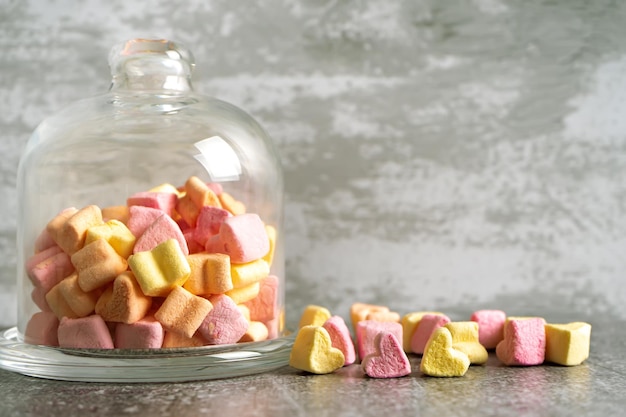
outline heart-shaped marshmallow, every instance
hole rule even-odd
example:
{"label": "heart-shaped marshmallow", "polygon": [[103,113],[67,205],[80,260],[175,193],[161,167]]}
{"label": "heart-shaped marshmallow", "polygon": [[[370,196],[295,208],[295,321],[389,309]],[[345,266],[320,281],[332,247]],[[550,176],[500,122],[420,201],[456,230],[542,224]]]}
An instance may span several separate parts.
{"label": "heart-shaped marshmallow", "polygon": [[300,328],[296,337],[290,356],[289,365],[297,369],[317,374],[328,374],[344,366],[345,359],[343,353],[338,349],[332,347],[331,339],[327,330],[320,326],[309,325]]}
{"label": "heart-shaped marshmallow", "polygon": [[450,331],[444,327],[439,327],[434,332],[426,345],[420,365],[420,370],[425,374],[431,376],[444,377],[463,376],[466,372],[470,365],[470,360],[466,354],[453,348],[452,347],[452,337]]}
{"label": "heart-shaped marshmallow", "polygon": [[375,378],[391,378],[405,376],[411,374],[411,368],[409,360],[405,353],[399,341],[393,333],[389,332],[380,332],[375,339],[376,352],[368,355],[363,359],[362,364],[363,371],[369,376]]}

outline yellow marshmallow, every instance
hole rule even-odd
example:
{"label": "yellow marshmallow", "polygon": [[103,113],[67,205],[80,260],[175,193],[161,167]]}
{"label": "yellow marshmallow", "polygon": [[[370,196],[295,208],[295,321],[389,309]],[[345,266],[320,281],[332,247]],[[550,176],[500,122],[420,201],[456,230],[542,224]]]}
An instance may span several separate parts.
{"label": "yellow marshmallow", "polygon": [[240,264],[231,264],[230,272],[232,283],[234,288],[241,288],[252,284],[257,283],[269,275],[270,270],[269,265],[264,259],[258,259],[251,262]]}
{"label": "yellow marshmallow", "polygon": [[253,299],[259,295],[260,289],[260,283],[258,282],[253,283],[253,284],[239,288],[235,288],[225,293],[227,295],[237,304],[244,303]]}
{"label": "yellow marshmallow", "polygon": [[136,240],[135,236],[130,231],[125,224],[118,220],[112,219],[103,224],[90,227],[87,231],[85,245],[86,245],[98,239],[104,239],[113,247],[118,254],[124,258],[128,258],[132,253]]}
{"label": "yellow marshmallow", "polygon": [[157,192],[170,193],[175,194],[180,197],[182,193],[173,185],[168,183],[164,183],[159,185],[148,190],[150,192]]}
{"label": "yellow marshmallow", "polygon": [[452,347],[466,354],[469,359],[471,364],[478,364],[478,365],[486,363],[488,358],[488,351],[479,343],[478,323],[471,321],[465,321],[461,322],[451,322],[446,324],[445,327],[450,331],[452,338]]}
{"label": "yellow marshmallow", "polygon": [[401,322],[402,327],[403,331],[403,350],[408,353],[412,353],[411,345],[411,341],[413,334],[417,328],[421,320],[424,315],[429,314],[433,315],[436,314],[440,315],[444,313],[425,311],[418,312],[414,312],[408,313],[402,317]]}
{"label": "yellow marshmallow", "polygon": [[463,376],[466,372],[470,365],[470,360],[466,354],[452,347],[452,336],[449,330],[445,327],[439,327],[432,335],[426,345],[420,365],[420,369],[425,375],[440,377],[448,377]]}
{"label": "yellow marshmallow", "polygon": [[176,239],[170,239],[154,247],[151,251],[139,252],[129,257],[128,263],[145,295],[154,296],[166,296],[174,287],[183,285],[188,278],[191,272],[189,264]]}
{"label": "yellow marshmallow", "polygon": [[344,355],[339,349],[332,347],[331,339],[329,334],[325,328],[311,325],[302,327],[297,334],[290,356],[289,365],[297,369],[317,374],[327,374],[343,367],[345,359]]}
{"label": "yellow marshmallow", "polygon": [[329,310],[323,307],[315,305],[308,305],[304,310],[301,316],[299,324],[299,328],[301,328],[308,325],[321,326],[332,316]]}
{"label": "yellow marshmallow", "polygon": [[575,322],[566,324],[545,324],[546,336],[546,361],[561,365],[570,366],[579,365],[589,357],[590,340],[591,332],[591,325],[583,322]]}
{"label": "yellow marshmallow", "polygon": [[277,236],[277,231],[274,227],[269,225],[265,225],[265,229],[269,239],[270,248],[267,254],[263,258],[271,267],[274,255]]}

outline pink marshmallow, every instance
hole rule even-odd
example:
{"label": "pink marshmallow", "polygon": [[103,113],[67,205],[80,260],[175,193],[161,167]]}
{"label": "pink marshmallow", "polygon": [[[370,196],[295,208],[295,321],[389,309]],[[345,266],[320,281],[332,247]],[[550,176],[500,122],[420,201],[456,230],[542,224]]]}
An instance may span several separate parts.
{"label": "pink marshmallow", "polygon": [[221,184],[219,183],[206,183],[207,187],[213,191],[217,196],[221,195],[223,191],[223,188]]}
{"label": "pink marshmallow", "polygon": [[211,236],[219,234],[221,224],[230,216],[230,213],[226,210],[217,207],[209,206],[204,206],[200,209],[193,237],[196,242],[204,247]]}
{"label": "pink marshmallow", "polygon": [[143,252],[151,250],[160,244],[170,239],[176,239],[178,242],[182,251],[185,256],[189,255],[189,250],[184,236],[177,223],[168,216],[164,214],[152,223],[137,240],[133,249],[133,253]]}
{"label": "pink marshmallow", "polygon": [[436,329],[445,325],[451,321],[447,316],[439,314],[426,314],[421,319],[411,338],[411,352],[419,354],[423,354],[428,341]]}
{"label": "pink marshmallow", "polygon": [[37,307],[39,307],[41,311],[48,312],[52,311],[46,300],[46,290],[39,287],[35,287],[31,293],[31,298]]}
{"label": "pink marshmallow", "polygon": [[54,245],[34,254],[34,255],[27,259],[25,263],[25,268],[30,275],[30,271],[38,264],[49,258],[54,255],[55,255],[64,251],[58,245],[54,244]]}
{"label": "pink marshmallow", "polygon": [[244,305],[250,310],[250,320],[253,321],[268,322],[278,317],[277,298],[279,281],[277,277],[273,275],[269,275],[260,282],[260,287],[259,294],[251,300],[244,303]]}
{"label": "pink marshmallow", "polygon": [[53,346],[57,346],[59,345],[57,333],[59,325],[59,321],[55,314],[51,312],[38,312],[33,315],[28,322],[25,330],[24,337],[25,342],[31,344]]}
{"label": "pink marshmallow", "polygon": [[140,206],[131,206],[129,209],[129,218],[127,227],[136,238],[139,238],[152,223],[158,218],[165,214],[162,210],[155,208]]}
{"label": "pink marshmallow", "polygon": [[112,338],[106,323],[99,315],[91,315],[86,317],[73,319],[65,317],[61,319],[58,330],[58,336],[59,346],[64,348],[105,349],[113,349],[114,346]]}
{"label": "pink marshmallow", "polygon": [[178,196],[174,193],[162,192],[139,192],[134,194],[127,199],[127,204],[129,207],[134,206],[144,206],[162,210],[171,217],[173,213]]}
{"label": "pink marshmallow", "polygon": [[186,241],[188,248],[190,254],[194,254],[198,253],[203,252],[205,251],[205,247],[197,243],[197,242],[194,238],[195,229],[189,229],[183,231],[183,235]]}
{"label": "pink marshmallow", "polygon": [[[75,269],[72,263],[69,255],[63,252],[59,252],[38,263],[27,273],[31,281],[36,288],[41,288],[45,293],[53,287],[65,278],[74,272]],[[52,250],[53,248],[47,249]]]}
{"label": "pink marshmallow", "polygon": [[162,325],[151,316],[142,319],[132,324],[120,323],[115,327],[115,347],[122,349],[157,349],[162,347],[164,338],[164,331]]}
{"label": "pink marshmallow", "polygon": [[394,334],[389,332],[379,332],[374,340],[375,352],[368,355],[362,360],[362,367],[364,371],[369,377],[378,378],[392,378],[405,376],[411,374],[411,366],[409,360],[404,351],[401,344]]}
{"label": "pink marshmallow", "polygon": [[229,217],[222,222],[219,233],[219,239],[226,254],[230,256],[232,263],[246,263],[261,258],[269,252],[270,248],[270,242],[264,224],[258,215],[253,213],[248,213],[235,216]]}
{"label": "pink marshmallow", "polygon": [[209,344],[228,344],[235,343],[240,340],[248,328],[249,324],[241,311],[230,297],[222,294],[210,297],[209,300],[214,307],[207,315],[198,329],[198,333],[204,337]]}
{"label": "pink marshmallow", "polygon": [[494,349],[503,338],[503,329],[506,318],[506,312],[499,310],[478,310],[473,313],[470,320],[478,323],[479,337],[479,342],[487,349]]}
{"label": "pink marshmallow", "polygon": [[351,337],[350,332],[343,318],[339,316],[331,316],[323,325],[329,334],[331,339],[331,346],[342,351],[345,359],[344,366],[352,364],[356,361],[356,354],[354,344]]}
{"label": "pink marshmallow", "polygon": [[398,340],[402,340],[402,325],[397,322],[383,322],[368,320],[364,320],[357,323],[356,330],[358,355],[362,359],[368,355],[376,352],[376,346],[374,342],[377,334],[384,331],[392,333]]}
{"label": "pink marshmallow", "polygon": [[56,246],[56,243],[47,229],[48,228],[44,228],[35,240],[34,247],[35,252],[40,252],[53,246]]}
{"label": "pink marshmallow", "polygon": [[496,346],[496,355],[505,365],[514,366],[526,366],[539,365],[543,363],[545,358],[546,335],[545,332],[545,319],[536,317],[534,318],[510,319],[505,323],[504,330],[504,339]]}

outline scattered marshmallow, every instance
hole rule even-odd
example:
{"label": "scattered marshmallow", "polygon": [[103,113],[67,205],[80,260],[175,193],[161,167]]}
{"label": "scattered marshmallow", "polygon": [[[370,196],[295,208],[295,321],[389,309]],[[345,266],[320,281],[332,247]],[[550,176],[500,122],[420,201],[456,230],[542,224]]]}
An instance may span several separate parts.
{"label": "scattered marshmallow", "polygon": [[343,353],[339,349],[332,347],[331,339],[326,329],[320,326],[308,325],[299,329],[292,348],[289,361],[289,365],[297,369],[316,374],[325,374],[333,372],[344,366],[345,360]]}
{"label": "scattered marshmallow", "polygon": [[481,365],[487,362],[488,357],[488,353],[486,349],[479,341],[479,324],[473,321],[465,321],[461,322],[451,322],[446,324],[445,327],[450,331],[452,338],[452,347],[466,354],[469,359],[471,364]]}
{"label": "scattered marshmallow", "polygon": [[560,365],[569,366],[579,365],[589,357],[591,330],[591,325],[583,322],[574,322],[566,324],[545,324],[545,330],[546,334],[545,361]]}
{"label": "scattered marshmallow", "polygon": [[428,341],[436,329],[445,325],[451,321],[446,315],[440,314],[425,314],[420,320],[411,340],[411,352],[419,354],[423,354]]}
{"label": "scattered marshmallow", "polygon": [[331,318],[331,314],[329,310],[324,307],[316,305],[309,305],[305,307],[305,308],[301,316],[298,327],[301,328],[308,325],[321,326],[329,319]]}
{"label": "scattered marshmallow", "polygon": [[539,365],[544,362],[546,349],[546,342],[545,319],[537,317],[509,317],[504,324],[503,339],[496,347],[496,355],[505,365],[514,366],[526,366]]}
{"label": "scattered marshmallow", "polygon": [[364,320],[357,323],[356,337],[357,339],[357,349],[359,358],[363,359],[368,355],[376,351],[376,346],[374,342],[377,334],[384,331],[392,333],[398,340],[402,340],[402,327],[400,323],[394,322],[381,322],[368,320]]}
{"label": "scattered marshmallow", "polygon": [[404,351],[400,342],[393,333],[383,331],[378,333],[374,341],[375,351],[364,358],[362,362],[362,369],[369,377],[376,378],[393,378],[405,376],[411,374],[411,366],[409,360]]}
{"label": "scattered marshmallow", "polygon": [[506,318],[505,312],[500,310],[479,310],[472,313],[470,320],[477,322],[479,326],[479,342],[487,349],[495,349],[497,345],[503,338],[503,329]]}
{"label": "scattered marshmallow", "polygon": [[470,365],[470,360],[466,354],[453,348],[452,336],[447,327],[438,327],[433,333],[426,346],[424,352],[420,365],[420,371],[429,376],[442,377],[454,377],[463,376],[467,371]]}
{"label": "scattered marshmallow", "polygon": [[331,342],[332,346],[342,351],[345,359],[344,366],[350,365],[356,361],[356,353],[354,344],[351,337],[350,332],[343,318],[339,316],[332,316],[323,323],[323,327],[327,330],[331,338]]}

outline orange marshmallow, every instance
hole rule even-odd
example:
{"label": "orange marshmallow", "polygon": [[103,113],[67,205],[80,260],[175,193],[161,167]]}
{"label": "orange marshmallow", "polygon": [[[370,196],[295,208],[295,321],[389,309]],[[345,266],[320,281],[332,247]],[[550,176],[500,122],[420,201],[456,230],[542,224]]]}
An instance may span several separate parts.
{"label": "orange marshmallow", "polygon": [[226,192],[222,192],[218,197],[222,207],[234,215],[238,215],[246,213],[246,209],[245,205]]}
{"label": "orange marshmallow", "polygon": [[195,227],[197,222],[198,217],[200,212],[200,208],[192,201],[191,197],[185,194],[177,199],[175,210],[187,224],[191,227]]}
{"label": "orange marshmallow", "polygon": [[400,322],[400,316],[397,312],[387,311],[372,311],[367,314],[366,319],[367,320],[377,321],[382,322]]}
{"label": "orange marshmallow", "polygon": [[192,337],[188,337],[182,334],[170,331],[166,331],[164,335],[162,348],[179,348],[196,347],[200,347],[206,345],[207,343],[201,336],[197,335],[193,335]]}
{"label": "orange marshmallow", "polygon": [[[87,229],[93,226],[98,225],[103,223],[101,209],[95,205],[89,205],[79,210],[68,218],[66,218],[67,214],[62,213],[47,224],[47,229],[56,243],[67,253],[71,255],[83,247],[85,241]],[[71,213],[71,210],[66,213]],[[62,221],[64,217],[66,220]]]}
{"label": "orange marshmallow", "polygon": [[74,273],[63,280],[50,290],[46,295],[46,300],[50,308],[60,320],[64,316],[71,318],[85,317],[94,312],[95,305],[99,296],[98,292],[86,292],[82,290],[78,283],[78,275]]}
{"label": "orange marshmallow", "polygon": [[105,239],[98,239],[86,245],[81,249],[72,255],[71,260],[78,273],[78,282],[83,290],[88,292],[105,285],[114,280],[116,276],[128,269],[127,261],[117,253],[113,247]]}
{"label": "orange marshmallow", "polygon": [[350,314],[352,325],[355,331],[358,323],[367,319],[368,314],[375,312],[389,312],[389,308],[385,306],[376,305],[361,303],[355,303],[351,305]]}
{"label": "orange marshmallow", "polygon": [[143,294],[138,283],[130,271],[126,271],[115,278],[113,285],[107,288],[97,301],[95,308],[95,312],[108,322],[119,322],[131,324],[145,317],[150,308],[152,303],[152,298]]}
{"label": "orange marshmallow", "polygon": [[125,205],[115,206],[106,207],[101,209],[103,221],[107,221],[112,220],[117,220],[127,225],[130,216],[129,207]]}
{"label": "orange marshmallow", "polygon": [[207,186],[208,185],[196,176],[192,176],[185,182],[185,189],[186,193],[198,208],[205,206],[221,207],[220,201],[214,191]]}
{"label": "orange marshmallow", "polygon": [[268,329],[263,322],[251,321],[246,332],[239,341],[239,343],[248,342],[253,342],[262,341],[267,339],[269,334]]}
{"label": "orange marshmallow", "polygon": [[172,290],[154,316],[163,326],[166,331],[179,333],[189,338],[191,338],[202,323],[204,319],[213,307],[209,300],[193,295],[188,291],[181,287],[176,286]]}
{"label": "orange marshmallow", "polygon": [[186,258],[192,271],[183,286],[187,290],[196,295],[217,294],[222,294],[234,288],[231,276],[231,269],[229,256],[224,254],[214,253],[200,253],[190,255]]}

